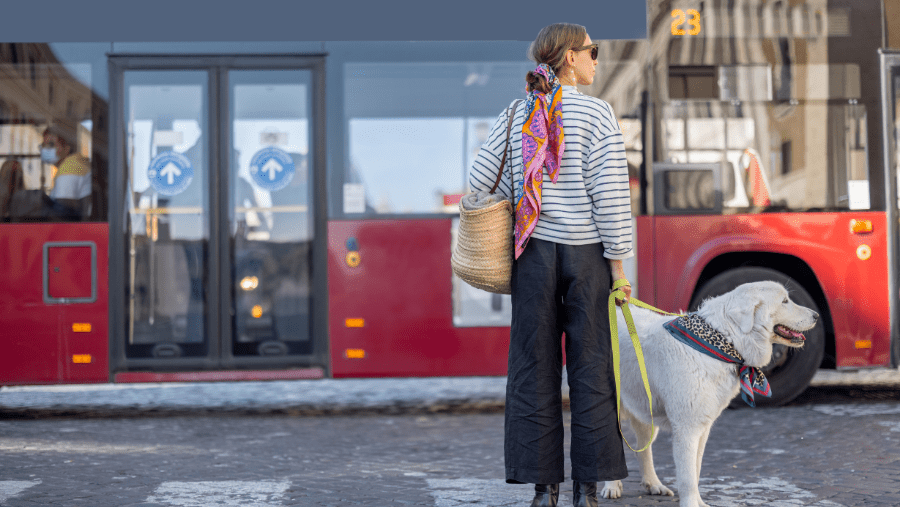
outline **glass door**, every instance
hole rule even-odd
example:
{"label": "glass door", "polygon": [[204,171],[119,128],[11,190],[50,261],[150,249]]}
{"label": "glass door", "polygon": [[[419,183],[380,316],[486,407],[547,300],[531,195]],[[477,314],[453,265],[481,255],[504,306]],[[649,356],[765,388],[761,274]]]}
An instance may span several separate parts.
{"label": "glass door", "polygon": [[210,153],[209,72],[202,70],[128,70],[123,77],[126,142],[126,227],[128,320],[126,350],[128,357],[156,358],[205,357],[211,353],[210,330],[207,320],[211,305],[209,285],[211,273],[209,250],[211,229],[210,180]]}
{"label": "glass door", "polygon": [[310,270],[313,234],[310,164],[311,136],[311,73],[307,70],[254,70],[228,70],[230,171],[229,230],[233,272],[233,336],[232,351],[235,356],[279,356],[312,353],[310,319],[311,285]]}
{"label": "glass door", "polygon": [[112,184],[124,212],[121,224],[111,224],[111,229],[124,232],[111,241],[111,250],[123,252],[122,262],[110,268],[122,274],[119,284],[124,301],[115,311],[122,337],[113,339],[114,369],[202,369],[326,365],[327,347],[314,339],[314,284],[324,282],[324,269],[316,274],[316,219],[314,197],[316,132],[322,130],[322,123],[313,121],[314,90],[320,90],[321,59],[222,57],[111,57],[120,99],[118,111],[121,139],[115,138],[124,166],[119,179]]}

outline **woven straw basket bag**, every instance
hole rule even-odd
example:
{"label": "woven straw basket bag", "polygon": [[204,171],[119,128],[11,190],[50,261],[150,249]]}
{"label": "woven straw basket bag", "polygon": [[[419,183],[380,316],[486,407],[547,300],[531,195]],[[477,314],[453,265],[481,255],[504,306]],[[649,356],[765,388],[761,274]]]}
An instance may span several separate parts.
{"label": "woven straw basket bag", "polygon": [[[466,210],[460,200],[460,215],[456,247],[451,257],[451,265],[454,273],[461,279],[472,286],[492,293],[511,294],[511,273],[514,254],[513,239],[514,213],[510,201],[505,199],[500,202],[478,209]],[[501,179],[507,156],[512,121],[520,100],[514,104],[508,120],[506,146],[495,183],[490,193],[494,193]]]}

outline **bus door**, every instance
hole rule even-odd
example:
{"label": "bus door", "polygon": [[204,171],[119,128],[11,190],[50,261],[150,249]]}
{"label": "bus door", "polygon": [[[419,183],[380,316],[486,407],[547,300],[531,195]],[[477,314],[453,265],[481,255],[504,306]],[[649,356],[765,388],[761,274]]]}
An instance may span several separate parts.
{"label": "bus door", "polygon": [[111,252],[119,261],[112,267],[115,323],[112,341],[113,371],[327,367],[325,346],[314,337],[325,337],[312,318],[319,302],[314,296],[318,277],[316,244],[324,229],[314,190],[321,158],[322,117],[322,57],[110,57],[110,66],[116,95],[114,159],[120,162],[113,185],[115,197],[112,228]]}
{"label": "bus door", "polygon": [[900,205],[900,102],[900,51],[880,50],[882,82],[884,165],[887,175],[886,181],[887,205],[891,227],[891,236],[888,242],[890,250],[890,273],[889,294],[891,321],[892,351],[892,365],[897,366],[900,362],[900,304],[898,290],[900,283],[900,237],[900,225],[898,225]]}

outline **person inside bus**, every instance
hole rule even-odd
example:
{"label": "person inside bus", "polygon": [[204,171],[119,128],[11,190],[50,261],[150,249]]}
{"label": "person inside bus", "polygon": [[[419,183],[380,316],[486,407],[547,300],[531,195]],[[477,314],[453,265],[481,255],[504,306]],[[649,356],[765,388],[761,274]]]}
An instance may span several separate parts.
{"label": "person inside bus", "polygon": [[54,214],[73,219],[89,217],[91,205],[91,171],[90,160],[75,151],[74,147],[75,143],[66,130],[52,126],[43,131],[43,141],[41,145],[41,158],[43,162],[57,166],[57,170],[50,196],[54,203]]}
{"label": "person inside bus", "polygon": [[11,220],[11,204],[16,194],[24,190],[24,175],[21,163],[15,159],[8,159],[0,167],[0,221],[7,222]]}
{"label": "person inside bus", "polygon": [[[564,481],[564,428],[561,397],[562,354],[561,339],[564,333],[571,413],[571,458],[574,502],[577,507],[597,506],[596,482],[622,479],[628,476],[622,442],[618,429],[607,302],[613,281],[625,278],[621,260],[633,256],[630,195],[623,135],[611,107],[605,101],[580,93],[575,85],[590,85],[594,78],[598,50],[582,25],[554,24],[542,29],[528,51],[538,66],[527,74],[527,99],[516,107],[510,139],[510,171],[505,170],[497,191],[512,199],[515,212],[515,249],[511,283],[512,314],[505,416],[505,459],[506,483],[536,485],[532,507],[557,506],[560,483]],[[507,119],[512,104],[496,120],[468,175],[472,191],[489,191],[494,184],[506,144]],[[626,301],[631,295],[630,285],[625,287]]]}

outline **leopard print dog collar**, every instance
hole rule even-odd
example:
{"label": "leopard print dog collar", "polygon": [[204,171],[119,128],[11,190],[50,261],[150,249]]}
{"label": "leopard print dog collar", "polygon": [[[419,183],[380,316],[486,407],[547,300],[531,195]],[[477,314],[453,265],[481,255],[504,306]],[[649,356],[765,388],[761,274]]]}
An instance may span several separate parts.
{"label": "leopard print dog collar", "polygon": [[771,396],[771,391],[767,380],[762,372],[758,368],[750,366],[744,364],[744,359],[731,342],[723,335],[708,324],[698,314],[689,314],[668,322],[664,326],[671,335],[683,343],[698,351],[725,362],[739,364],[738,376],[740,380],[742,399],[752,407],[755,407],[754,393],[767,397]]}

